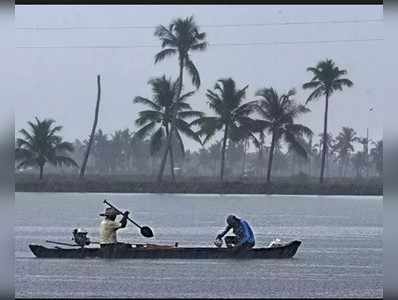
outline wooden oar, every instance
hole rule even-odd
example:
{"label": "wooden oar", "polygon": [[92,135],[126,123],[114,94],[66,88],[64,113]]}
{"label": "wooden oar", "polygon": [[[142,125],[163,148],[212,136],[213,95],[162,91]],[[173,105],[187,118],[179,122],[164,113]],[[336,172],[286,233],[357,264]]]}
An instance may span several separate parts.
{"label": "wooden oar", "polygon": [[[127,217],[127,219],[140,229],[141,234],[145,237],[150,238],[154,236],[154,235],[151,229],[147,226],[141,226],[132,220],[131,218]],[[121,214],[124,214],[120,210],[111,204],[106,200],[102,201],[109,206],[114,209]]]}

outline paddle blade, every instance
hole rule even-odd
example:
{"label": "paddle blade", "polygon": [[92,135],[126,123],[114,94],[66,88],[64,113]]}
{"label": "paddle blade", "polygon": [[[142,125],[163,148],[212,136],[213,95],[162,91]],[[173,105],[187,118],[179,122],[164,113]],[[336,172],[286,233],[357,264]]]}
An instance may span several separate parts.
{"label": "paddle blade", "polygon": [[154,236],[152,231],[151,228],[147,227],[148,226],[143,226],[141,229],[141,234],[145,237],[150,238]]}

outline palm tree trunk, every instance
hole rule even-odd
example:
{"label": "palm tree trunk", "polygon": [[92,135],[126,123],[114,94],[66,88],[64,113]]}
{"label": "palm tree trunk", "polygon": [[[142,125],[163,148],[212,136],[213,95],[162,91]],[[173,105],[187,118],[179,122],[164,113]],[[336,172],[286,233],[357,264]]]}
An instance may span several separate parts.
{"label": "palm tree trunk", "polygon": [[321,166],[320,183],[322,184],[324,180],[324,179],[325,159],[327,150],[327,128],[328,108],[328,100],[329,96],[330,95],[326,94],[325,104],[324,123],[323,139],[322,156]]}
{"label": "palm tree trunk", "polygon": [[242,168],[241,173],[242,175],[240,176],[244,176],[245,175],[246,163],[246,152],[247,142],[246,138],[243,142],[243,155]]}
{"label": "palm tree trunk", "polygon": [[[176,117],[176,113],[174,112],[173,111],[173,116],[171,122],[170,134],[169,134],[167,142],[167,146],[162,158],[161,165],[158,176],[157,181],[161,183],[162,179],[166,162],[167,158],[168,151],[171,149],[172,145],[172,138],[175,128]],[[178,93],[177,93],[175,101],[177,101],[180,97],[182,89],[183,77],[183,72],[184,62],[182,58],[180,58],[179,67],[180,67],[179,74],[179,82]]]}
{"label": "palm tree trunk", "polygon": [[275,146],[276,138],[275,132],[272,133],[272,138],[270,150],[269,155],[268,167],[267,174],[267,183],[270,183],[271,175],[272,166],[274,150]]}
{"label": "palm tree trunk", "polygon": [[176,181],[175,176],[174,169],[174,165],[173,150],[171,147],[169,150],[170,166],[172,178],[173,183],[174,182]]}
{"label": "palm tree trunk", "polygon": [[[173,182],[175,182],[174,164],[173,151],[172,147],[171,146],[169,149],[170,168],[170,169],[172,177]],[[168,137],[170,133],[169,130],[168,126],[166,126],[166,133],[167,137]]]}
{"label": "palm tree trunk", "polygon": [[95,116],[93,125],[89,141],[87,149],[85,154],[83,163],[80,172],[80,178],[84,177],[86,169],[86,167],[89,155],[93,141],[96,128],[98,122],[98,118],[100,101],[101,92],[100,79],[100,75],[97,75],[97,87],[98,85],[97,99],[95,112]]}
{"label": "palm tree trunk", "polygon": [[42,180],[43,176],[44,165],[41,165],[39,166],[40,170],[39,179]]}
{"label": "palm tree trunk", "polygon": [[223,139],[223,143],[221,153],[221,161],[220,176],[220,180],[223,181],[224,175],[225,157],[226,146],[228,135],[228,125],[225,125],[224,135]]}

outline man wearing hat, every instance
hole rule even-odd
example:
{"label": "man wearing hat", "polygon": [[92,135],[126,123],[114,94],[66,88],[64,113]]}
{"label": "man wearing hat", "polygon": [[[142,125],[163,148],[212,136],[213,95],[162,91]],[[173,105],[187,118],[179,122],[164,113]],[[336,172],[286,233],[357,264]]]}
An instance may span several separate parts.
{"label": "man wearing hat", "polygon": [[117,235],[116,233],[118,229],[125,228],[127,224],[127,219],[129,212],[127,211],[123,213],[123,216],[120,222],[115,221],[117,215],[121,214],[113,208],[109,207],[110,208],[106,208],[105,212],[100,214],[100,216],[105,216],[104,220],[100,223],[100,242],[101,246],[106,245],[113,245],[117,244]]}
{"label": "man wearing hat", "polygon": [[[217,236],[216,242],[220,241],[229,230],[232,229],[235,236],[229,236],[225,237],[225,243],[228,248],[234,247],[235,248],[252,248],[255,244],[255,240],[253,232],[249,224],[244,220],[239,218],[234,215],[229,215],[226,220],[227,226],[224,231]],[[217,243],[220,247],[221,245],[219,242]]]}

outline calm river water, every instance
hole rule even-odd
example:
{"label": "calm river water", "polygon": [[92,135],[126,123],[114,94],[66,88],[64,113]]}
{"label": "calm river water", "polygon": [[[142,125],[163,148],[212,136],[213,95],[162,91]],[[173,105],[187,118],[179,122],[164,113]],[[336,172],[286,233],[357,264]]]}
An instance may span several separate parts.
{"label": "calm river water", "polygon": [[[156,194],[90,194],[68,193],[16,193],[15,256],[15,297],[22,297],[225,297],[383,297],[383,249],[382,240],[383,226],[382,211],[383,197],[351,196],[295,196]],[[45,244],[46,239],[70,243],[73,228],[81,227],[88,230],[88,236],[93,240],[98,240],[99,215],[104,209],[103,199],[107,199],[120,208],[129,210],[133,219],[152,228],[156,238],[146,239],[140,237],[138,230],[131,224],[119,233],[119,240],[129,242],[171,243],[178,242],[180,246],[211,246],[217,233],[225,227],[225,216],[232,212],[246,219],[253,226],[258,246],[266,246],[274,237],[286,241],[297,239],[303,242],[294,259],[276,260],[113,260],[90,259],[82,260],[42,259],[34,258],[28,247],[29,243]]]}

